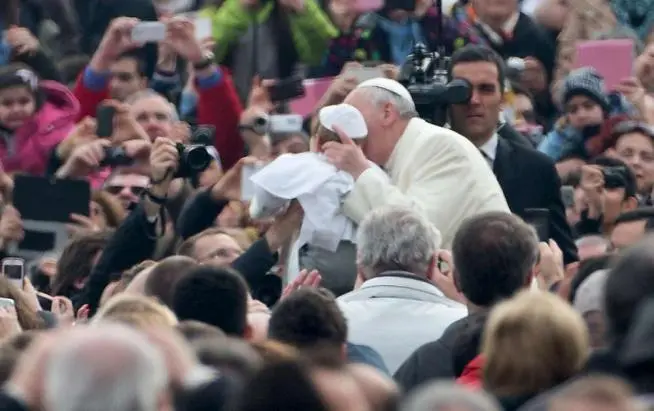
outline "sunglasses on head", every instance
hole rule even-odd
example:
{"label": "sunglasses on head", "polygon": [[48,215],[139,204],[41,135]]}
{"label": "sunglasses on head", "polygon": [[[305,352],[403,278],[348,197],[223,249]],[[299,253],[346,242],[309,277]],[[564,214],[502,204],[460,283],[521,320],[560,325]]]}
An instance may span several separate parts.
{"label": "sunglasses on head", "polygon": [[121,192],[126,188],[130,190],[132,194],[136,196],[140,196],[146,189],[145,187],[135,186],[130,186],[112,185],[114,186],[109,186],[105,187],[105,191],[113,195],[117,195]]}

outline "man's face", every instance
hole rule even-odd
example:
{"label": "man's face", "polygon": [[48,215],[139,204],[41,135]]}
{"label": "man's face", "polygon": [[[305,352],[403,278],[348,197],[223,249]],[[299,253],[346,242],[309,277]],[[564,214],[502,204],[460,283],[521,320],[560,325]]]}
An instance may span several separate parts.
{"label": "man's face", "polygon": [[468,80],[472,87],[472,95],[470,101],[466,104],[452,105],[450,109],[452,129],[479,145],[485,143],[494,133],[497,127],[503,99],[498,78],[499,74],[497,67],[493,62],[482,62],[473,62],[457,63],[452,69],[452,77]]}
{"label": "man's face", "polygon": [[610,239],[613,249],[620,250],[626,248],[636,243],[645,236],[645,230],[646,220],[638,220],[636,221],[630,221],[617,224],[613,229],[610,235]]}
{"label": "man's face", "polygon": [[130,109],[134,117],[153,141],[158,137],[172,137],[173,117],[172,106],[162,96],[153,96],[140,99],[131,104]]}
{"label": "man's face", "polygon": [[615,149],[617,156],[628,165],[636,177],[639,192],[643,194],[649,194],[654,183],[654,145],[651,138],[639,132],[635,132],[622,135],[616,142]]}
{"label": "man's face", "polygon": [[147,83],[147,79],[141,76],[138,69],[138,64],[136,60],[132,58],[123,58],[113,63],[110,67],[110,72],[109,93],[111,98],[119,101],[123,101],[130,95],[138,91],[145,89]]}
{"label": "man's face", "polygon": [[344,102],[353,106],[360,111],[364,118],[368,129],[368,136],[361,145],[362,150],[368,159],[379,165],[384,165],[388,160],[393,149],[393,145],[388,143],[384,137],[385,135],[384,129],[394,122],[397,116],[390,104],[385,105],[388,107],[378,107],[362,89],[356,89],[347,96]]}
{"label": "man's face", "polygon": [[243,251],[236,241],[228,235],[217,233],[219,234],[207,235],[198,239],[194,245],[193,252],[195,259],[200,263],[209,263],[221,266],[228,266],[237,258],[241,255]]}
{"label": "man's face", "polygon": [[128,209],[132,203],[138,203],[140,200],[140,196],[148,186],[149,182],[149,178],[147,176],[136,174],[116,174],[111,177],[105,185],[104,190],[114,195],[118,198],[125,209]]}

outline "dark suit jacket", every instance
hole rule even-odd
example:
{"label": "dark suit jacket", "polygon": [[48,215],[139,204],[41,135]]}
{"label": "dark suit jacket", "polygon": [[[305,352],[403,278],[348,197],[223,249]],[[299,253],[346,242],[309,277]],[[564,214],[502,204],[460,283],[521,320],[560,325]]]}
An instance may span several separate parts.
{"label": "dark suit jacket", "polygon": [[525,209],[543,208],[548,209],[550,218],[549,231],[550,237],[555,240],[563,252],[564,260],[567,264],[578,260],[577,250],[572,237],[571,230],[566,220],[565,212],[560,193],[561,184],[553,162],[545,155],[537,151],[512,142],[500,137],[498,144],[493,170],[499,182],[511,211],[523,217]]}

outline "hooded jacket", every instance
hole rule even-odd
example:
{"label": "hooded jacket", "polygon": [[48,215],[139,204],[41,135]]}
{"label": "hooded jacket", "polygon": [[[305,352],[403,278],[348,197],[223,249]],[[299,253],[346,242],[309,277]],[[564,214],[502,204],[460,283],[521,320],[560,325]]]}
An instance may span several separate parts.
{"label": "hooded jacket", "polygon": [[12,133],[8,130],[0,129],[0,159],[6,172],[23,172],[34,175],[41,175],[45,173],[51,150],[59,143],[66,138],[73,127],[80,109],[78,101],[66,87],[58,83],[49,81],[41,81],[39,87],[44,96],[43,103],[36,113],[19,128]]}

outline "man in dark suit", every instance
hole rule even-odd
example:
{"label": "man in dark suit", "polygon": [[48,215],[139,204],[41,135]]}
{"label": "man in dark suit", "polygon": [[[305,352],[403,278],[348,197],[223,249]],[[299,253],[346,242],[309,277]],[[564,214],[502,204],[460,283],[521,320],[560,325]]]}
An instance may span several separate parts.
{"label": "man in dark suit", "polygon": [[502,109],[505,79],[502,59],[492,50],[484,46],[468,45],[452,55],[451,78],[465,78],[472,86],[472,96],[468,104],[454,105],[449,109],[451,128],[467,138],[477,146],[497,177],[511,211],[525,219],[529,209],[549,209],[549,224],[546,230],[563,251],[565,264],[569,264],[577,260],[577,252],[565,214],[560,192],[560,182],[553,162],[543,154],[502,136],[507,130],[511,132],[510,125],[504,124],[498,129],[497,123]]}

